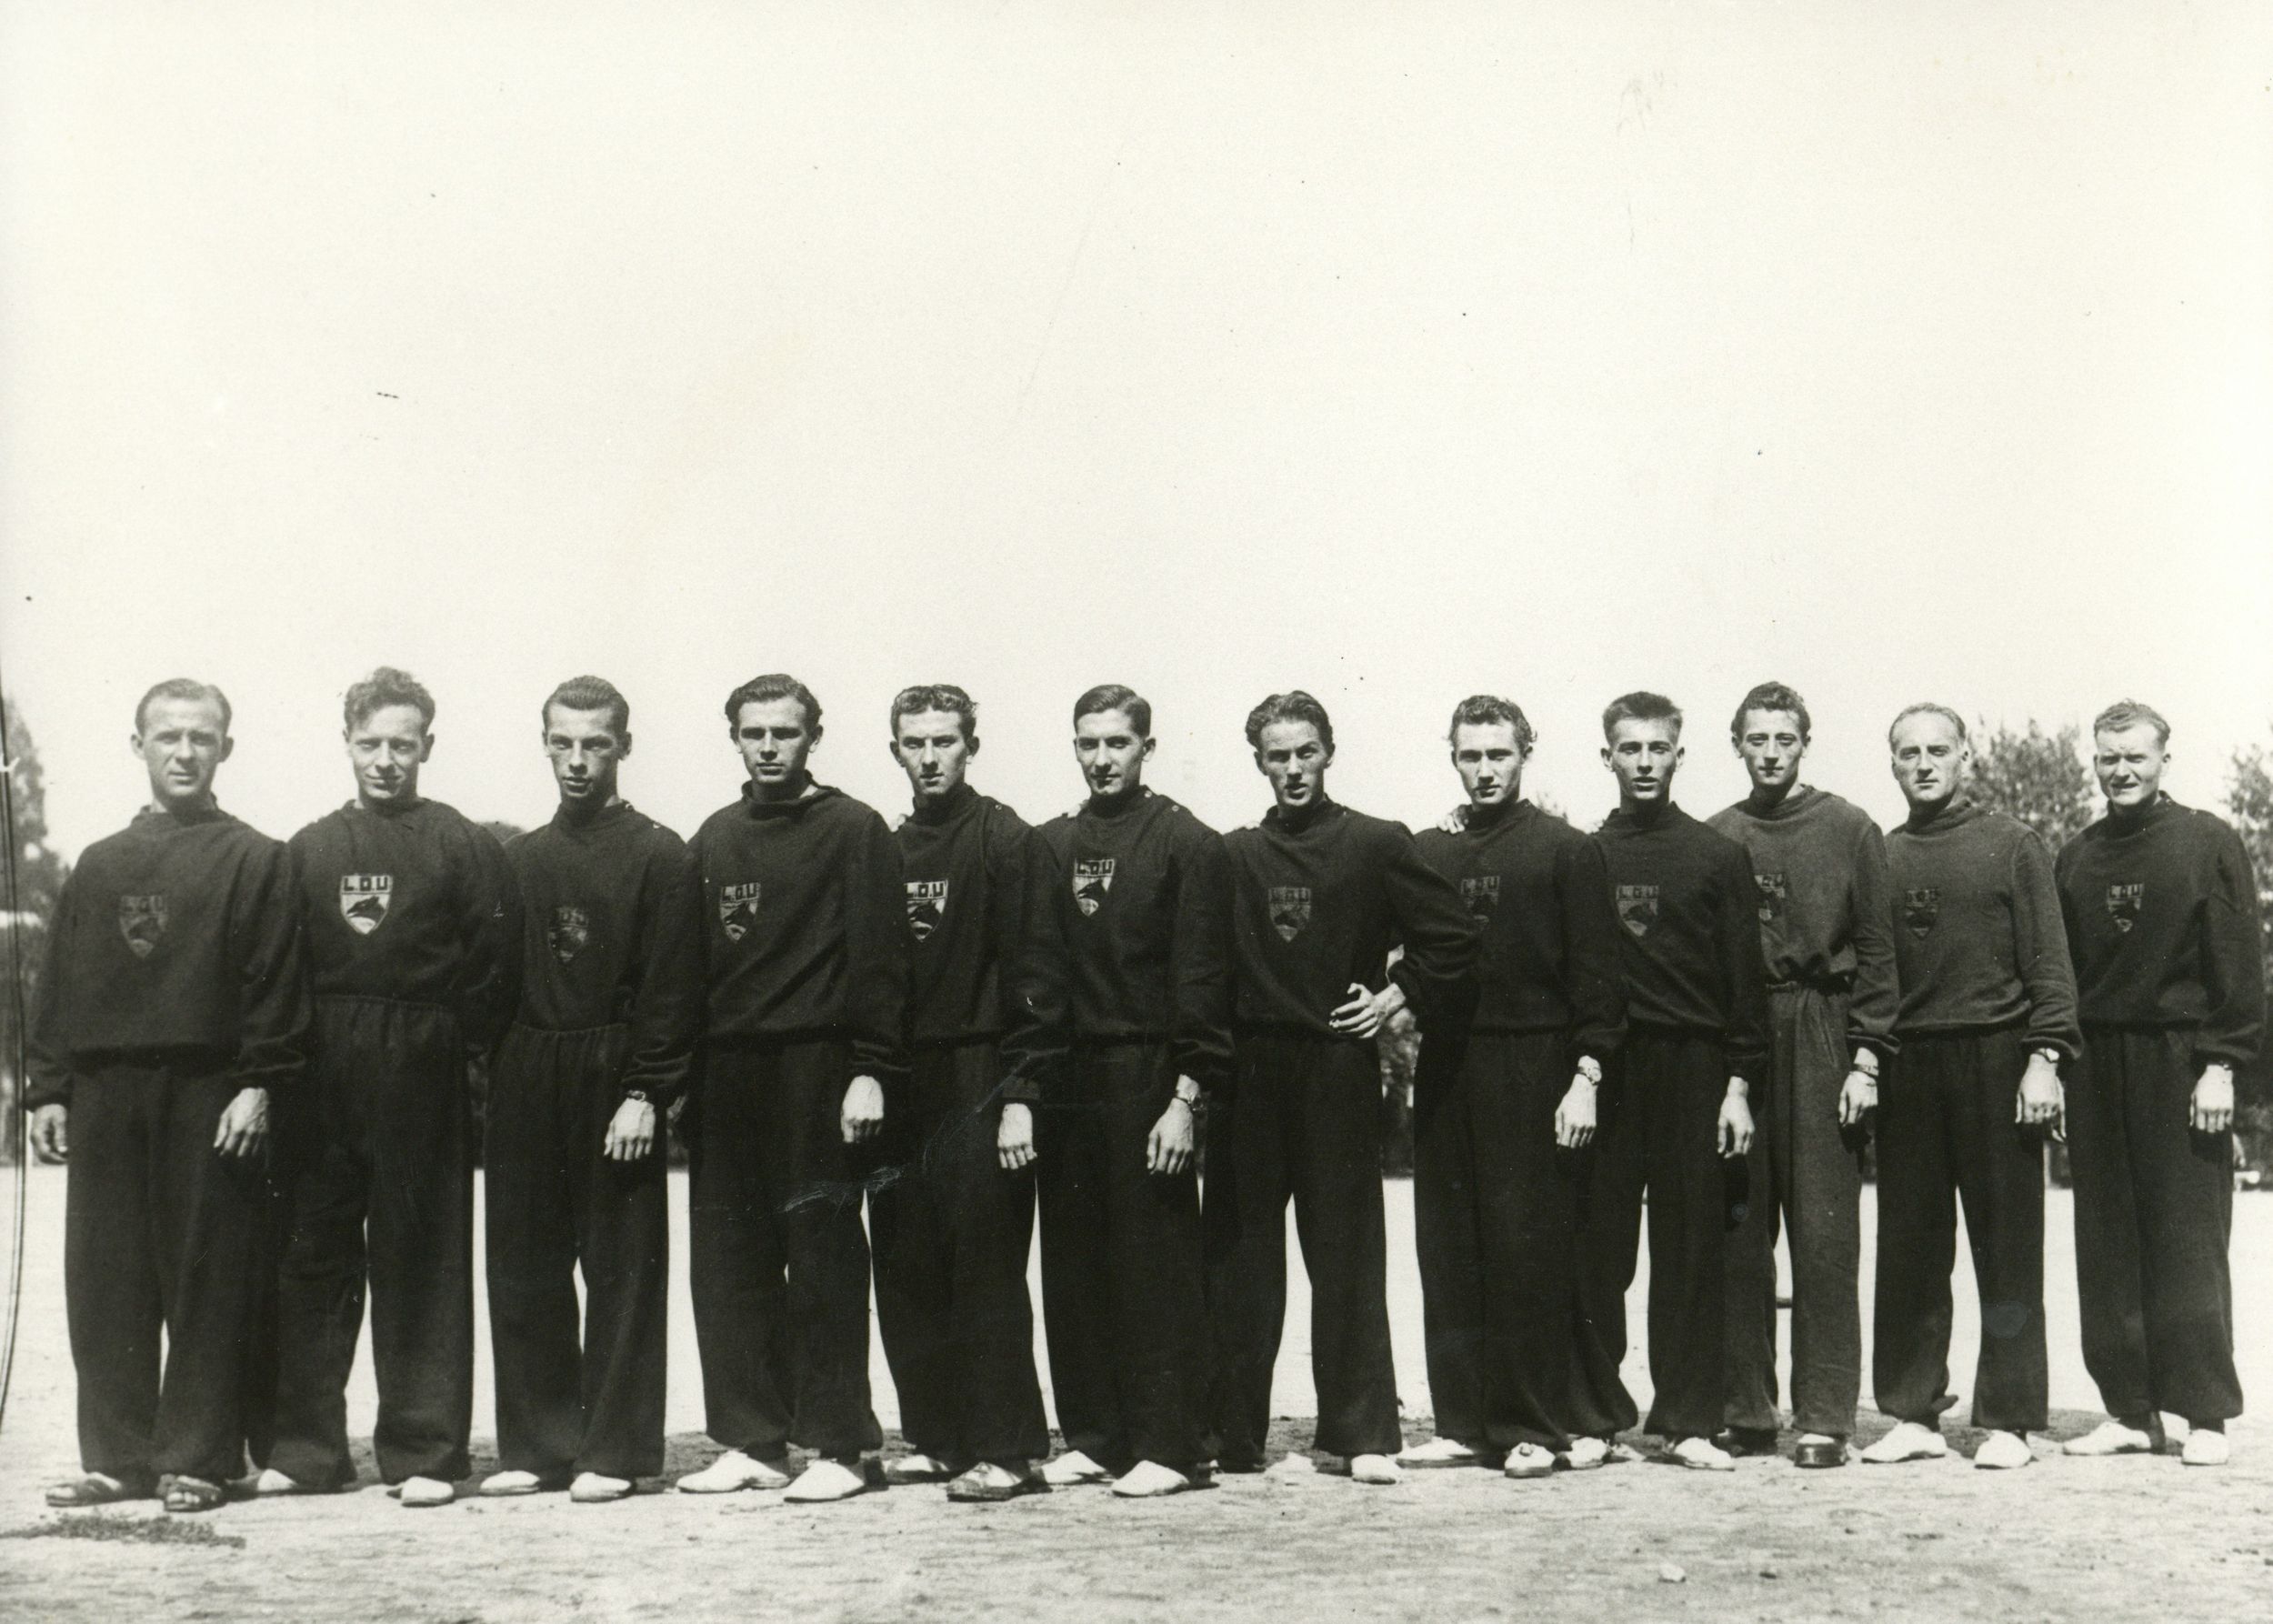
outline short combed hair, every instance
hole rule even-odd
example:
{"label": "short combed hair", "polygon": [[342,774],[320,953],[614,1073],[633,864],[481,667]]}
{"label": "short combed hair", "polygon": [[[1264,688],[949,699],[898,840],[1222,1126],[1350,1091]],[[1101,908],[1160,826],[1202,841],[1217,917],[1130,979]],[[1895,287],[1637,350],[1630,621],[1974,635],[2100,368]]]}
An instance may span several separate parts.
{"label": "short combed hair", "polygon": [[1537,737],[1536,732],[1520,707],[1510,699],[1492,695],[1476,695],[1461,701],[1453,711],[1447,732],[1447,743],[1457,743],[1457,730],[1464,726],[1506,725],[1512,727],[1519,752],[1526,757],[1530,754]]}
{"label": "short combed hair", "polygon": [[1307,723],[1315,727],[1327,752],[1332,754],[1335,747],[1334,732],[1329,716],[1322,704],[1307,691],[1297,689],[1270,695],[1250,711],[1246,723],[1246,737],[1252,749],[1260,751],[1263,730],[1274,723],[1293,722]]}
{"label": "short combed hair", "polygon": [[1683,725],[1683,713],[1668,697],[1654,692],[1638,690],[1619,697],[1612,701],[1602,714],[1602,725],[1606,742],[1611,739],[1616,727],[1621,721],[1669,721],[1677,737]]}
{"label": "short combed hair", "polygon": [[1908,706],[1898,712],[1889,726],[1887,736],[1889,747],[1893,744],[1895,735],[1903,722],[1917,715],[1932,715],[1947,720],[1953,727],[1960,744],[1969,743],[1969,730],[1964,718],[1954,708],[1938,702],[1918,702]]}
{"label": "short combed hair", "polygon": [[889,721],[892,734],[896,739],[899,721],[906,716],[934,710],[956,716],[966,745],[975,749],[979,742],[976,728],[976,704],[962,687],[949,684],[918,684],[902,689],[892,701]]}
{"label": "short combed hair", "polygon": [[2108,707],[2094,720],[2091,730],[2095,736],[2102,732],[2119,731],[2143,723],[2151,727],[2156,733],[2158,747],[2168,747],[2171,727],[2166,718],[2151,706],[2125,697]]}
{"label": "short combed hair", "polygon": [[746,705],[795,698],[804,707],[807,728],[817,737],[822,729],[822,710],[819,701],[806,685],[790,675],[777,673],[758,676],[736,687],[726,699],[724,712],[731,728],[738,727],[741,709]]}
{"label": "short combed hair", "polygon": [[610,681],[593,675],[575,677],[558,685],[546,698],[540,711],[541,723],[548,728],[550,710],[555,707],[581,711],[607,710],[611,715],[611,725],[622,735],[630,731],[630,708],[626,697]]}
{"label": "short combed hair", "polygon": [[186,677],[175,677],[161,681],[147,690],[137,704],[135,711],[135,729],[138,736],[145,727],[149,707],[155,702],[164,699],[213,703],[221,713],[223,737],[228,737],[234,713],[227,698],[218,687]]}
{"label": "short combed hair", "polygon": [[1072,718],[1076,726],[1085,716],[1117,710],[1126,714],[1141,737],[1150,737],[1152,731],[1152,712],[1148,701],[1126,686],[1118,684],[1103,684],[1087,690],[1075,703]]}
{"label": "short combed hair", "polygon": [[411,675],[396,667],[383,666],[373,670],[366,677],[350,686],[344,697],[344,718],[350,730],[381,708],[396,706],[412,706],[419,710],[424,727],[431,727],[437,710],[431,693]]}
{"label": "short combed hair", "polygon": [[1769,681],[1756,686],[1747,693],[1732,717],[1731,737],[1742,737],[1747,716],[1754,711],[1791,713],[1797,717],[1802,739],[1811,737],[1811,717],[1804,699],[1795,689],[1780,682]]}

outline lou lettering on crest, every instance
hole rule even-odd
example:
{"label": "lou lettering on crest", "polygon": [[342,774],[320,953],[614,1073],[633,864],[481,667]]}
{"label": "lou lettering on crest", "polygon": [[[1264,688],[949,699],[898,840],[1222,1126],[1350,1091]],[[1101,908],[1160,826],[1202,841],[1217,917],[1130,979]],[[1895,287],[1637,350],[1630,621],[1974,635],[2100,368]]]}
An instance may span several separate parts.
{"label": "lou lettering on crest", "polygon": [[390,912],[394,885],[392,874],[345,874],[340,878],[338,905],[344,919],[356,933],[366,936],[379,928]]}
{"label": "lou lettering on crest", "polygon": [[1284,941],[1292,942],[1309,921],[1312,911],[1312,890],[1309,887],[1283,886],[1267,887],[1267,913],[1273,927]]}
{"label": "lou lettering on crest", "polygon": [[1786,875],[1783,871],[1756,872],[1755,878],[1758,900],[1757,916],[1761,923],[1769,923],[1785,916],[1789,888]]}
{"label": "lou lettering on crest", "polygon": [[2106,905],[2110,917],[2119,932],[2128,933],[2138,922],[2143,909],[2145,885],[2141,883],[2118,883],[2108,885]]}
{"label": "lou lettering on crest", "polygon": [[590,942],[591,924],[589,911],[581,906],[560,905],[555,907],[547,930],[548,944],[557,961],[566,966]]}
{"label": "lou lettering on crest", "polygon": [[1460,881],[1460,889],[1463,899],[1472,916],[1482,917],[1497,912],[1500,894],[1500,876],[1496,874],[1463,877]]}
{"label": "lou lettering on crest", "polygon": [[745,938],[756,921],[762,897],[762,884],[757,881],[720,886],[716,902],[718,915],[723,931],[729,940],[737,943]]}
{"label": "lou lettering on crest", "polygon": [[1905,926],[1914,937],[1922,939],[1931,931],[1938,920],[1939,894],[1938,887],[1910,887],[1904,890],[1903,917]]}
{"label": "lou lettering on crest", "polygon": [[1659,912],[1659,887],[1647,884],[1620,884],[1616,887],[1616,907],[1621,923],[1637,939],[1645,937],[1657,919]]}
{"label": "lou lettering on crest", "polygon": [[118,925],[127,947],[138,958],[146,958],[155,949],[165,932],[167,921],[167,903],[165,894],[120,896],[118,906]]}
{"label": "lou lettering on crest", "polygon": [[943,879],[905,881],[906,916],[911,932],[917,942],[924,942],[943,925],[947,905],[950,881]]}
{"label": "lou lettering on crest", "polygon": [[1112,857],[1076,858],[1074,865],[1072,888],[1076,906],[1085,917],[1095,916],[1110,889],[1116,868],[1116,859]]}

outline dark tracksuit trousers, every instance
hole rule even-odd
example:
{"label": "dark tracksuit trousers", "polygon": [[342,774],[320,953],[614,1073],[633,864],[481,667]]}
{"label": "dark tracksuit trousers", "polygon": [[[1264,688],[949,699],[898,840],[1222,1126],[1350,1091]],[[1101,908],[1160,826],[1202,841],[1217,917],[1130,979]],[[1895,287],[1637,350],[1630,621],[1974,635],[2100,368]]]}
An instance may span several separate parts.
{"label": "dark tracksuit trousers", "polygon": [[2192,1028],[2131,1028],[2086,1026],[2083,1050],[2067,1089],[2081,1318],[2086,1363],[2110,1416],[2128,1418],[2165,1410],[2197,1423],[2225,1421],[2242,1414],[2242,1396],[2236,1368],[2228,1257],[2232,1201],[2230,1135],[2195,1133],[2188,1119],[2198,1071]]}
{"label": "dark tracksuit trousers", "polygon": [[235,1074],[194,1056],[110,1057],[81,1070],[69,1107],[71,1157],[66,1197],[65,1281],[69,1339],[77,1373],[77,1417],[83,1469],[145,1486],[156,1475],[185,1474],[218,1483],[238,1475],[244,1457],[245,1375],[261,1279],[248,1260],[258,1256],[266,1157],[227,1158],[213,1146],[220,1116],[242,1086]]}
{"label": "dark tracksuit trousers", "polygon": [[1428,1373],[1437,1435],[1492,1452],[1527,1442],[1558,1451],[1567,1447],[1568,1384],[1575,1364],[1579,1310],[1576,1247],[1577,1177],[1582,1153],[1557,1148],[1553,1117],[1572,1077],[1567,1033],[1465,1032],[1456,1028],[1427,1036],[1415,1087],[1415,1208]]}
{"label": "dark tracksuit trousers", "polygon": [[869,1245],[860,1218],[871,1151],[844,1143],[839,1118],[850,1072],[850,1046],[841,1039],[719,1042],[708,1048],[696,1105],[699,1118],[690,1196],[690,1276],[709,1434],[716,1442],[763,1460],[779,1460],[793,1444],[831,1458],[848,1459],[882,1444],[867,1380]]}
{"label": "dark tracksuit trousers", "polygon": [[1381,1080],[1376,1045],[1289,1031],[1248,1031],[1237,1039],[1236,1088],[1213,1114],[1203,1214],[1207,1298],[1216,1358],[1211,1419],[1225,1465],[1259,1466],[1267,1437],[1272,1378],[1283,1331],[1287,1293],[1286,1212],[1290,1198],[1312,1288],[1311,1346],[1318,1408],[1316,1447],[1333,1455],[1394,1454],[1402,1447],[1386,1295],[1386,1230],[1380,1178]]}
{"label": "dark tracksuit trousers", "polygon": [[901,1406],[901,1433],[912,1448],[962,1468],[984,1460],[1018,1468],[1048,1454],[1049,1439],[1035,1366],[1027,1265],[1034,1228],[1035,1172],[1002,1170],[996,1148],[1002,1066],[996,1042],[985,1039],[914,1048],[909,1080],[897,1092],[886,1121],[891,1168],[876,1180],[869,1208],[879,1329]]}
{"label": "dark tracksuit trousers", "polygon": [[1765,1099],[1751,1100],[1757,1132],[1750,1153],[1737,1171],[1726,1252],[1727,1366],[1724,1418],[1729,1427],[1771,1432],[1777,1429],[1776,1246],[1779,1225],[1789,1245],[1793,1279],[1791,1339],[1793,1425],[1797,1430],[1843,1438],[1852,1434],[1859,1393],[1862,1355],[1858,1293],[1862,1128],[1841,1128],[1837,1103],[1850,1063],[1847,997],[1797,983],[1770,987],[1771,1081]]}
{"label": "dark tracksuit trousers", "polygon": [[[628,1480],[663,1471],[668,1277],[666,1136],[660,1123],[652,1153],[636,1163],[603,1155],[607,1127],[621,1104],[629,1028],[619,1025],[574,1032],[540,1029],[516,1024],[500,1045],[490,1085],[485,1168],[487,1280],[496,1383],[499,1466],[551,1479],[586,1470]],[[586,1289],[580,1338],[576,1273],[581,1266]]]}
{"label": "dark tracksuit trousers", "polygon": [[1144,1459],[1185,1471],[1204,1459],[1209,1360],[1197,1181],[1193,1170],[1168,1177],[1146,1170],[1147,1137],[1173,1096],[1177,1065],[1168,1042],[1096,1043],[1075,1041],[1061,1088],[1036,1109],[1045,1325],[1059,1427],[1068,1449],[1081,1451],[1116,1473]]}
{"label": "dark tracksuit trousers", "polygon": [[456,1017],[440,1007],[363,997],[318,997],[308,1098],[294,1114],[287,1135],[289,1228],[279,1273],[277,1388],[270,1465],[307,1487],[339,1487],[354,1480],[344,1399],[369,1293],[379,1412],[373,1442],[382,1479],[395,1484],[415,1475],[453,1481],[466,1475],[473,1389],[472,1143],[465,1039]]}
{"label": "dark tracksuit trousers", "polygon": [[1724,1229],[1727,1188],[1717,1142],[1717,1123],[1729,1073],[1719,1037],[1635,1026],[1599,1092],[1597,1134],[1581,1188],[1579,1219],[1582,1322],[1570,1431],[1606,1438],[1637,1424],[1637,1409],[1618,1374],[1627,1347],[1625,1298],[1635,1277],[1646,1193],[1650,1268],[1647,1300],[1649,1369],[1655,1394],[1644,1429],[1667,1439],[1712,1435],[1721,1424],[1725,1363]]}
{"label": "dark tracksuit trousers", "polygon": [[2048,1368],[2043,1297],[2044,1130],[2015,1122],[2017,1090],[2028,1057],[2025,1031],[2018,1028],[1905,1036],[1879,1093],[1877,1173],[1878,1218],[1873,1378],[1877,1408],[1896,1418],[1932,1427],[1952,1404],[1948,1360],[1952,1318],[1951,1269],[1955,1259],[1957,1204],[1961,1201],[1981,1303],[1982,1338],[1973,1391],[1973,1423],[1985,1429],[2017,1431],[2043,1428],[2047,1421]]}

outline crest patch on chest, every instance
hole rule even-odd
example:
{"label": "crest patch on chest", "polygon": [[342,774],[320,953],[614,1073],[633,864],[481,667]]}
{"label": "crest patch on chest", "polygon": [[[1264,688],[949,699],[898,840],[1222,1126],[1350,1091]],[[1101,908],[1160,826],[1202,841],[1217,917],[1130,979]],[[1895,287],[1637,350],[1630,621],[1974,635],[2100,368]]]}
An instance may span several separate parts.
{"label": "crest patch on chest", "polygon": [[722,928],[728,940],[738,943],[746,937],[756,923],[761,903],[762,885],[758,881],[720,886],[716,904]]}
{"label": "crest patch on chest", "polygon": [[391,908],[393,880],[391,874],[349,874],[340,877],[338,905],[345,921],[358,934],[368,936],[384,923]]}
{"label": "crest patch on chest", "polygon": [[943,924],[948,900],[950,881],[943,879],[905,881],[906,916],[911,933],[918,943],[925,941]]}
{"label": "crest patch on chest", "polygon": [[547,931],[548,944],[557,961],[566,966],[589,943],[591,937],[591,922],[588,911],[581,906],[560,905],[554,907]]}
{"label": "crest patch on chest", "polygon": [[1616,908],[1621,923],[1628,932],[1637,939],[1645,937],[1659,917],[1659,887],[1648,884],[1621,884],[1615,887]]}
{"label": "crest patch on chest", "polygon": [[1908,887],[1904,890],[1903,918],[1905,926],[1914,937],[1922,939],[1931,931],[1938,918],[1939,893],[1938,887]]}
{"label": "crest patch on chest", "polygon": [[121,895],[118,904],[118,925],[127,947],[137,957],[145,958],[153,952],[165,932],[167,921],[167,902],[165,893],[132,896]]}
{"label": "crest patch on chest", "polygon": [[1268,887],[1267,901],[1269,919],[1274,928],[1283,940],[1291,942],[1309,922],[1312,911],[1312,889],[1307,887],[1285,886]]}
{"label": "crest patch on chest", "polygon": [[1757,893],[1757,914],[1760,921],[1765,924],[1783,917],[1786,911],[1788,890],[1786,874],[1781,871],[1755,873],[1756,887]]}
{"label": "crest patch on chest", "polygon": [[1096,915],[1110,889],[1117,861],[1112,857],[1096,858],[1076,858],[1074,863],[1072,888],[1076,906],[1085,917]]}
{"label": "crest patch on chest", "polygon": [[2143,883],[2109,884],[2107,888],[2106,907],[2119,932],[2128,933],[2137,923],[2143,909],[2145,887]]}
{"label": "crest patch on chest", "polygon": [[1480,917],[1494,914],[1499,902],[1501,876],[1496,874],[1463,877],[1459,882],[1461,896],[1471,915]]}

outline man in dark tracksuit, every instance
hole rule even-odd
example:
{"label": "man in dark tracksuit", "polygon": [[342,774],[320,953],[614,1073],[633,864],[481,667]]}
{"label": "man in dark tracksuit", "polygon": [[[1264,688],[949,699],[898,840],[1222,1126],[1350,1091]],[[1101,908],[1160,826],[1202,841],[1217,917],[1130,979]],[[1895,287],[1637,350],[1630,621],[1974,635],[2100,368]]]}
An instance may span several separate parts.
{"label": "man in dark tracksuit", "polygon": [[2264,1033],[2265,1000],[2257,878],[2239,837],[2221,818],[2173,802],[2158,787],[2168,762],[2168,725],[2152,708],[2125,700],[2095,719],[2094,766],[2108,811],[2063,848],[2057,866],[2062,908],[2075,957],[2084,1040],[2068,1099],[2078,1277],[2086,1360],[2110,1419],[2067,1447],[2072,1454],[2117,1454],[2153,1448],[2163,1411],[2191,1424],[2181,1455],[2187,1465],[2220,1466],[2230,1458],[2224,1423],[2241,1413],[2228,1263],[2235,1075],[2256,1061]]}
{"label": "man in dark tracksuit", "polygon": [[65,1218],[65,1288],[83,1476],[47,1491],[49,1505],[77,1508],[157,1493],[172,1512],[212,1509],[243,1464],[248,1338],[263,1286],[259,1264],[271,1096],[301,1085],[308,1014],[297,906],[285,847],[217,808],[212,783],[231,748],[229,704],[215,687],[176,678],[155,686],[138,705],[133,745],[148,772],[153,803],[125,830],[88,847],[65,885],[50,924],[44,994],[30,1037],[26,1098],[34,1143],[52,1158],[71,1152]]}
{"label": "man in dark tracksuit", "polygon": [[1579,1328],[1579,1281],[1575,1261],[1578,1180],[1596,1129],[1598,1088],[1625,1037],[1625,1004],[1618,931],[1601,849],[1593,839],[1520,797],[1521,777],[1535,736],[1520,707],[1503,698],[1477,695],[1455,709],[1448,743],[1468,799],[1456,828],[1427,829],[1417,837],[1422,857],[1455,885],[1485,931],[1473,994],[1427,1031],[1415,1086],[1415,1218],[1436,1438],[1403,1454],[1407,1466],[1503,1465],[1507,1476],[1523,1479],[1603,1465],[1608,1448],[1601,1438],[1571,1434],[1569,1394]]}
{"label": "man in dark tracksuit", "polygon": [[2042,1284],[2044,1139],[2059,1119],[2058,1063],[2077,1044],[2074,987],[2045,843],[2017,819],[1974,806],[1962,794],[1970,757],[1963,720],[1945,707],[1909,707],[1889,729],[1892,768],[1911,812],[1887,841],[1900,979],[1899,1051],[1883,1085],[1877,1122],[1877,1255],[1873,1361],[1876,1404],[1898,1424],[1861,1455],[1874,1465],[1946,1456],[1938,1418],[1952,1403],[1948,1366],[1958,1201],[1961,1199],[1981,1305],[1982,1336],[1972,1419],[1988,1433],[1974,1458],[1978,1466],[2007,1469],[2029,1464],[2026,1431],[2046,1424],[2047,1375]]}
{"label": "man in dark tracksuit", "polygon": [[[1217,1361],[1213,1418],[1225,1470],[1261,1469],[1286,1303],[1286,1211],[1290,1198],[1312,1288],[1312,1354],[1318,1398],[1317,1449],[1346,1458],[1356,1481],[1396,1483],[1401,1438],[1386,1295],[1386,1237],[1380,1178],[1381,1078],[1376,1035],[1408,1004],[1425,1028],[1467,983],[1479,932],[1456,890],[1421,858],[1407,828],[1334,803],[1324,784],[1335,753],[1331,720],[1317,699],[1298,690],[1268,697],[1248,716],[1246,735],[1276,799],[1260,825],[1226,837],[1233,883],[1236,1084],[1215,1118],[1203,1218]],[[1402,944],[1403,956],[1384,972],[1389,949]]]}
{"label": "man in dark tracksuit", "polygon": [[[628,1496],[636,1479],[663,1470],[668,1274],[666,1145],[659,1120],[685,1088],[701,1011],[700,939],[684,842],[619,798],[619,763],[632,749],[627,701],[610,683],[586,676],[559,686],[542,707],[543,738],[560,797],[552,822],[507,846],[524,917],[520,1008],[496,1057],[486,1114],[486,1239],[500,1469],[482,1483],[483,1495],[520,1495],[568,1484],[573,1500],[596,1504]],[[575,1274],[581,1266],[586,1289],[581,1351]]]}
{"label": "man in dark tracksuit", "polygon": [[1609,1077],[1580,1220],[1586,1322],[1572,1430],[1606,1439],[1635,1424],[1636,1409],[1617,1373],[1626,1348],[1624,1298],[1634,1274],[1646,1190],[1651,1263],[1647,1336],[1654,1398],[1645,1429],[1667,1441],[1670,1459],[1695,1469],[1730,1470],[1731,1459],[1712,1441],[1724,1408],[1724,1172],[1717,1158],[1742,1158],[1754,1139],[1749,1088],[1767,1080],[1767,1008],[1755,886],[1745,849],[1680,811],[1670,797],[1680,758],[1680,713],[1663,696],[1637,692],[1606,709],[1604,760],[1619,781],[1620,806],[1598,833],[1621,934],[1630,1026],[1620,1062]]}
{"label": "man in dark tracksuit", "polygon": [[1861,1165],[1867,1120],[1898,1007],[1883,836],[1869,817],[1843,798],[1798,783],[1812,727],[1804,700],[1787,686],[1769,682],[1747,693],[1732,723],[1732,742],[1752,781],[1749,796],[1708,819],[1711,828],[1744,846],[1751,858],[1769,990],[1772,1076],[1745,1170],[1738,1223],[1727,1238],[1727,1386],[1723,1448],[1737,1455],[1773,1453],[1777,1431],[1776,1241],[1780,1212],[1792,1265],[1791,1384],[1796,1463],[1805,1468],[1845,1465],[1859,1394],[1862,1350],[1858,1295]]}
{"label": "man in dark tracksuit", "polygon": [[[811,779],[806,761],[821,736],[821,708],[808,688],[786,675],[756,677],[728,697],[725,715],[750,777],[740,799],[707,818],[691,843],[707,969],[706,1040],[694,1109],[698,1119],[690,1203],[690,1273],[710,1435],[726,1449],[712,1465],[678,1480],[682,1492],[784,1487],[799,1501],[841,1500],[872,1487],[880,1431],[872,1410],[867,1367],[869,1253],[860,1211],[889,1082],[897,1084],[905,1031],[907,933],[897,851],[885,821],[869,807]],[[786,1476],[791,1444],[815,1452],[794,1484]]]}
{"label": "man in dark tracksuit", "polygon": [[936,684],[905,689],[892,704],[893,753],[909,777],[915,808],[897,831],[912,964],[908,1012],[910,1074],[884,1136],[892,1165],[869,1198],[879,1328],[901,1407],[901,1430],[913,1453],[886,1468],[892,1482],[950,1478],[948,1499],[996,1501],[1041,1487],[1032,1463],[1048,1453],[1048,1433],[1036,1370],[1026,1268],[1034,1225],[1034,1173],[1000,1167],[996,1144],[1003,1092],[1001,1038],[1006,1024],[1006,987],[1017,954],[1030,828],[1011,808],[973,789],[966,774],[978,746],[975,704],[960,687]]}
{"label": "man in dark tracksuit", "polygon": [[311,1088],[285,1122],[290,1227],[279,1275],[275,1434],[259,1487],[267,1494],[339,1489],[354,1480],[344,1400],[369,1288],[379,1413],[374,1441],[381,1477],[409,1508],[447,1504],[466,1470],[473,1378],[472,1227],[473,1148],[467,1059],[493,1045],[513,1007],[519,917],[500,844],[448,806],[418,796],[419,773],[434,745],[432,697],[406,674],[383,667],[346,692],[345,734],[358,798],[293,837],[316,1010]]}
{"label": "man in dark tracksuit", "polygon": [[1091,794],[1082,809],[1044,824],[1032,838],[1016,1005],[1005,1057],[1016,1089],[1039,1091],[1040,1106],[1006,1101],[997,1138],[1006,1168],[1037,1160],[1045,1318],[1056,1404],[1067,1450],[1043,1470],[1054,1485],[1097,1481],[1116,1472],[1115,1492],[1134,1499],[1185,1490],[1205,1458],[1209,1363],[1201,1228],[1194,1164],[1195,1118],[1204,1090],[1219,1087],[1229,1060],[1229,877],[1221,838],[1179,805],[1142,787],[1143,767],[1153,748],[1149,705],[1128,688],[1110,685],[1088,691],[1075,705],[1075,751]]}

